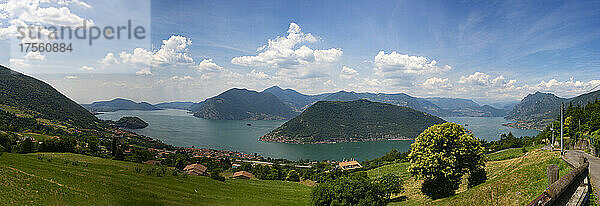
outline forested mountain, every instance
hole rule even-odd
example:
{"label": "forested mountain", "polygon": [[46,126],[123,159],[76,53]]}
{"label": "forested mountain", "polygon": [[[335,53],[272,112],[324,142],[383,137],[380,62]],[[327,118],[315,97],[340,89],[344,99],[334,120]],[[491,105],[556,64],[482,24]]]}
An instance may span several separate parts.
{"label": "forested mountain", "polygon": [[190,108],[194,103],[192,102],[166,102],[162,103],[156,104],[154,106],[161,109],[176,109],[185,110],[189,110]]}
{"label": "forested mountain", "polygon": [[354,101],[320,101],[312,105],[299,115],[261,138],[262,141],[270,141],[292,143],[319,143],[332,142],[363,141],[402,138],[413,138],[430,126],[445,122],[441,118],[406,107],[383,103],[373,102],[366,100],[358,100]]}
{"label": "forested mountain", "polygon": [[532,128],[540,128],[546,125],[550,122],[559,114],[559,110],[561,103],[568,102],[568,99],[558,97],[555,95],[550,93],[546,93],[536,92],[536,93],[527,95],[520,103],[516,105],[510,113],[505,117],[508,119],[514,120],[528,125]]}
{"label": "forested mountain", "polygon": [[318,101],[324,97],[329,95],[328,93],[324,94],[316,95],[308,95],[302,94],[294,90],[290,89],[283,89],[278,86],[275,86],[267,88],[262,92],[266,93],[270,93],[274,95],[279,99],[292,107],[297,111],[301,111],[315,102]]}
{"label": "forested mountain", "polygon": [[561,103],[565,103],[565,107],[571,105],[576,106],[578,105],[583,106],[600,99],[600,90],[569,98],[562,98],[550,93],[546,93],[536,92],[537,93],[527,95],[519,104],[515,105],[513,109],[505,118],[516,121],[515,126],[522,128],[529,128],[541,130],[548,124],[560,115],[560,107]]}
{"label": "forested mountain", "polygon": [[116,98],[116,99],[108,101],[103,101],[95,102],[91,104],[83,104],[81,105],[90,111],[95,112],[112,112],[120,110],[160,110],[160,108],[145,102],[136,103],[136,102],[129,100],[120,98]]}
{"label": "forested mountain", "polygon": [[68,98],[49,85],[41,81],[14,71],[0,65],[0,103],[4,110],[15,110],[26,111],[35,118],[40,118],[44,119],[61,121],[78,127],[87,128],[96,128],[99,120],[88,111],[78,104]]}
{"label": "forested mountain", "polygon": [[251,91],[244,89],[240,89],[234,88],[206,100],[198,111],[194,112],[194,116],[209,119],[234,120],[279,120],[292,118],[298,114],[298,112],[294,111],[291,107],[280,100],[274,95],[270,93]]}
{"label": "forested mountain", "polygon": [[570,103],[571,103],[575,106],[579,105],[583,107],[589,103],[593,103],[597,100],[600,100],[600,90],[599,90],[592,92],[581,95],[570,99]]}

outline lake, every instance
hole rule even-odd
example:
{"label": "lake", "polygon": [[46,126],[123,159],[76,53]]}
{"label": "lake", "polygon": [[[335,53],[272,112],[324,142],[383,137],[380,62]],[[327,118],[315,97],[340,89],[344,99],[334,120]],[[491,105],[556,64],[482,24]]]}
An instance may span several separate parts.
{"label": "lake", "polygon": [[[124,110],[97,115],[98,118],[108,120],[117,120],[124,116],[136,116],[147,122],[149,126],[143,129],[131,130],[139,134],[154,138],[175,146],[203,148],[222,149],[252,154],[257,153],[265,157],[278,158],[283,158],[291,160],[307,159],[314,160],[340,160],[353,158],[359,160],[371,159],[379,157],[394,148],[400,151],[407,151],[412,141],[387,141],[355,142],[328,144],[288,144],[257,141],[259,137],[282,125],[286,121],[261,121],[239,120],[210,120],[194,117],[186,111],[169,109],[165,110],[148,111]],[[462,124],[468,124],[467,128],[472,130],[475,136],[488,140],[499,140],[499,134],[511,132],[516,136],[527,135],[536,135],[538,131],[517,129],[501,126],[508,121],[502,118],[444,117],[445,120]]]}

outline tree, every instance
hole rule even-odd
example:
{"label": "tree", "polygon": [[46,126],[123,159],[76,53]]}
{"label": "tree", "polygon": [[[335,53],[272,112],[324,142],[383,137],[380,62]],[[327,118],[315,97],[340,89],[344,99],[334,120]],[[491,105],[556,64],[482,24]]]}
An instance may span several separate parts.
{"label": "tree", "polygon": [[384,194],[383,190],[378,185],[371,182],[368,178],[363,175],[347,175],[334,180],[318,184],[313,190],[312,195],[312,201],[314,205],[321,205],[325,206],[334,205],[385,205],[386,203],[385,199],[383,198]]}
{"label": "tree", "polygon": [[18,152],[23,154],[27,153],[31,153],[34,152],[35,148],[35,146],[32,140],[28,138],[25,139],[17,144]]}
{"label": "tree", "polygon": [[222,170],[220,168],[217,168],[213,169],[210,173],[210,178],[215,179],[213,180],[223,181],[221,182],[225,181],[225,177],[221,176],[220,174]]}
{"label": "tree", "polygon": [[298,182],[300,181],[300,177],[296,171],[294,170],[290,170],[287,175],[286,180],[287,181]]}
{"label": "tree", "polygon": [[411,146],[411,150],[408,156],[410,160],[409,172],[418,179],[424,180],[421,190],[425,194],[435,199],[450,196],[457,190],[463,175],[484,167],[484,150],[480,143],[472,134],[468,134],[462,126],[454,123],[444,123],[429,127],[417,137]]}
{"label": "tree", "polygon": [[402,182],[398,176],[394,174],[390,173],[388,173],[376,179],[377,185],[378,183],[384,193],[385,198],[389,201],[391,199],[391,195],[399,193],[403,191]]}

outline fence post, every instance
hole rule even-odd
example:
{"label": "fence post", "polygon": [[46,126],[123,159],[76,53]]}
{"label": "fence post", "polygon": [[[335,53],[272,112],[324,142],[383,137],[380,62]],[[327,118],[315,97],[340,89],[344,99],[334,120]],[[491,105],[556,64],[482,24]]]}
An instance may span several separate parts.
{"label": "fence post", "polygon": [[552,183],[556,182],[559,178],[559,168],[558,166],[554,164],[550,164],[547,168],[548,186],[549,187]]}

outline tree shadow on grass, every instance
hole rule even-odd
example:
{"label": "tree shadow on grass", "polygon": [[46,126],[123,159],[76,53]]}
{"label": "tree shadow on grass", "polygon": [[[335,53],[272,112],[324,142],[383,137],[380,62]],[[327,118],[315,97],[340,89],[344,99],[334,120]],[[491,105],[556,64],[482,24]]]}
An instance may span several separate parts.
{"label": "tree shadow on grass", "polygon": [[390,199],[390,202],[402,202],[407,200],[408,198],[409,197],[402,195],[404,196],[398,196]]}

